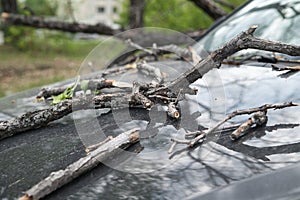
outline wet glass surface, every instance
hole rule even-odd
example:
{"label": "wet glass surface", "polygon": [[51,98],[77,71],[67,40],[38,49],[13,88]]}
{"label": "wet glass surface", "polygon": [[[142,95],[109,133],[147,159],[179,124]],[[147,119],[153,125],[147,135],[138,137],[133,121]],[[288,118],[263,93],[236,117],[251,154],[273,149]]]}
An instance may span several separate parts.
{"label": "wet glass surface", "polygon": [[[0,198],[17,198],[25,191],[55,170],[61,169],[85,155],[85,146],[103,139],[103,135],[116,135],[122,131],[137,127],[141,129],[141,139],[140,144],[133,147],[132,151],[141,147],[145,148],[138,153],[124,154],[107,162],[50,195],[47,199],[181,199],[186,198],[196,193],[201,194],[226,185],[296,163],[300,161],[300,146],[299,125],[300,107],[294,107],[268,112],[268,122],[266,126],[255,128],[248,134],[237,141],[232,141],[229,136],[230,131],[224,131],[220,134],[209,136],[203,144],[198,146],[191,151],[187,150],[185,145],[177,145],[174,154],[170,156],[167,152],[171,144],[170,137],[183,138],[185,132],[197,130],[204,127],[210,127],[224,117],[224,107],[228,113],[234,110],[260,106],[267,103],[280,103],[288,101],[300,103],[300,94],[298,89],[300,74],[295,73],[287,78],[280,77],[283,72],[274,71],[267,67],[243,66],[239,67],[227,67],[211,72],[192,85],[200,90],[197,96],[188,96],[180,103],[182,112],[182,119],[176,122],[167,120],[164,108],[160,106],[156,106],[149,111],[140,108],[132,109],[119,109],[112,112],[105,111],[78,111],[46,127],[21,134],[0,141],[0,164],[1,168],[0,183]],[[43,108],[47,104],[33,102],[35,91],[31,91],[1,100],[1,121],[26,111]],[[248,116],[236,117],[224,126],[240,123],[249,117]],[[180,73],[185,69],[184,65],[177,65],[176,72]],[[130,75],[119,78],[123,80],[130,79]],[[221,90],[225,96],[218,95]],[[218,74],[220,78],[213,78]]]}

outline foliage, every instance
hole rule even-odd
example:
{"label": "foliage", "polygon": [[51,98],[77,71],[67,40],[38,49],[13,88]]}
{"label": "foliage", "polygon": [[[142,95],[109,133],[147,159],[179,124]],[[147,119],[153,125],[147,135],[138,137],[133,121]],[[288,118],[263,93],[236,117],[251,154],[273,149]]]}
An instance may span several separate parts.
{"label": "foliage", "polygon": [[[145,26],[152,27],[160,27],[167,28],[180,31],[194,30],[205,29],[209,27],[213,22],[211,18],[203,11],[197,7],[191,2],[187,0],[146,0],[145,14],[144,17]],[[128,24],[128,16],[129,0],[124,0],[123,7],[123,12],[121,13],[120,20],[117,22],[126,27]],[[237,6],[245,2],[245,0],[227,0],[234,5]]]}
{"label": "foliage", "polygon": [[74,93],[76,88],[79,83],[80,79],[80,77],[79,75],[75,83],[71,86],[66,88],[66,90],[62,93],[56,96],[52,96],[53,100],[52,99],[52,104],[54,105],[66,99],[69,99],[73,97]]}
{"label": "foliage", "polygon": [[[44,39],[49,36],[53,38],[53,35],[55,38],[57,34],[53,34],[47,35],[49,32],[42,30],[38,30],[34,28],[19,26],[10,26],[3,27],[5,37],[5,43],[13,46],[21,50],[31,50],[33,49],[40,50],[42,49],[37,45],[41,45],[39,41],[42,39],[44,40],[42,47],[46,47],[53,44],[47,42],[49,41]],[[26,15],[31,15],[30,10],[32,10],[36,16],[54,16],[57,8],[57,4],[51,1],[47,0],[42,1],[38,0],[26,0],[18,3],[18,9],[20,13]],[[58,34],[59,38],[64,34]]]}
{"label": "foliage", "polygon": [[[57,1],[43,0],[44,1],[38,0],[27,0],[23,3],[22,7],[26,6],[33,10],[34,11],[34,15],[39,16],[52,16],[56,15],[56,11],[58,6]],[[29,14],[28,11],[24,11],[22,12],[28,12],[25,14]]]}

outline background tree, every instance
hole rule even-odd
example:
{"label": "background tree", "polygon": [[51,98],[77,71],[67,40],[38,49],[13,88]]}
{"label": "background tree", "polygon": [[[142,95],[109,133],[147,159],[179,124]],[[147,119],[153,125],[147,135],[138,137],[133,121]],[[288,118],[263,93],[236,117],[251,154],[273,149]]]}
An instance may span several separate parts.
{"label": "background tree", "polygon": [[144,14],[145,0],[130,0],[129,13],[129,28],[138,28],[143,27],[144,23],[144,18],[143,20]]}
{"label": "background tree", "polygon": [[[153,27],[160,27],[167,28],[180,31],[184,31],[204,29],[208,28],[214,20],[214,18],[210,17],[207,13],[195,5],[192,1],[184,0],[163,0],[165,1],[157,0],[145,0],[145,4],[143,22],[144,26]],[[129,14],[130,0],[124,0],[123,7],[123,11],[120,16],[118,23],[125,27],[131,27],[129,24]],[[246,1],[244,0],[228,0],[227,2],[236,7],[240,5]],[[217,5],[221,6],[225,11],[231,11],[225,6],[218,2]]]}
{"label": "background tree", "polygon": [[16,13],[18,12],[17,5],[17,1],[15,0],[1,0],[1,11],[4,12]]}

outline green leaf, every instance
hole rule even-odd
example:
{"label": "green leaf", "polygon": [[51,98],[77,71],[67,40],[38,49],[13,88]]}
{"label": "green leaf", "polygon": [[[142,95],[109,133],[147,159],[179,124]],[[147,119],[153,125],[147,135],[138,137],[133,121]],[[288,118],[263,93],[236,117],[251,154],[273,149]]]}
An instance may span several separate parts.
{"label": "green leaf", "polygon": [[66,88],[64,92],[56,96],[52,96],[53,100],[52,101],[52,105],[54,105],[61,102],[62,101],[66,99],[69,99],[73,97],[74,93],[75,90],[80,80],[80,76],[79,75],[75,83],[71,86]]}

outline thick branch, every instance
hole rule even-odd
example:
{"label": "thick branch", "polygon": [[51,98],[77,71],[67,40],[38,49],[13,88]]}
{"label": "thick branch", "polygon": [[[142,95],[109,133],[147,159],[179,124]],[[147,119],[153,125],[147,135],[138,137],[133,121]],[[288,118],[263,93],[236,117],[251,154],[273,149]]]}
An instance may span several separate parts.
{"label": "thick branch", "polygon": [[23,197],[20,198],[20,200],[35,200],[40,199],[44,197],[59,188],[68,183],[76,178],[92,169],[112,155],[116,155],[119,152],[120,148],[125,149],[131,145],[139,141],[139,132],[136,130],[129,130],[131,131],[125,132],[110,140],[104,144],[93,151],[92,151],[86,156],[71,164],[64,169],[54,172],[53,171],[50,175],[28,190]]}
{"label": "thick branch", "polygon": [[90,25],[86,24],[72,23],[65,22],[54,20],[45,19],[40,17],[19,15],[10,13],[2,13],[1,17],[3,22],[8,24],[19,25],[29,26],[37,28],[45,28],[55,30],[59,30],[74,33],[80,32],[85,33],[96,33],[104,35],[113,35],[119,32],[119,30],[115,30],[110,27],[103,24]]}
{"label": "thick branch", "polygon": [[261,111],[254,113],[248,120],[240,125],[235,131],[231,133],[231,137],[234,139],[238,139],[238,138],[246,133],[253,125],[260,126],[266,123],[267,122],[267,118],[266,113],[265,111]]}
{"label": "thick branch", "polygon": [[263,50],[282,53],[287,54],[293,56],[300,56],[300,46],[279,42],[270,41],[254,37],[253,34],[258,26],[251,26],[247,31],[243,32],[227,43],[222,47],[213,52],[205,59],[201,61],[195,66],[184,73],[177,78],[168,85],[166,87],[173,91],[177,91],[181,88],[188,88],[189,84],[194,82],[205,74],[212,69],[220,67],[222,61],[231,55],[241,50],[250,48],[254,49]]}
{"label": "thick branch", "polygon": [[39,128],[46,125],[51,122],[61,118],[69,114],[73,111],[86,109],[105,108],[117,109],[132,106],[143,105],[142,102],[138,101],[140,99],[132,97],[135,94],[129,94],[117,93],[115,94],[106,94],[95,96],[83,96],[79,98],[75,98],[63,101],[55,105],[50,106],[48,109],[39,110],[32,112],[28,112],[20,116],[10,120],[6,121],[0,121],[0,140],[5,138],[27,130]]}

